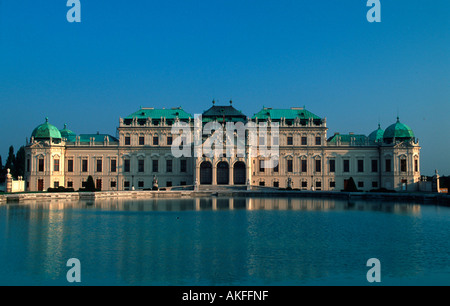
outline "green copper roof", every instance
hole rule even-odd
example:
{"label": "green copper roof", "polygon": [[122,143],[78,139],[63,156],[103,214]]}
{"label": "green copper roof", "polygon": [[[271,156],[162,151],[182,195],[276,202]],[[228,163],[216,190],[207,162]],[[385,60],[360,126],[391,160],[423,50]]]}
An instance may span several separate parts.
{"label": "green copper roof", "polygon": [[67,124],[64,124],[64,129],[60,130],[60,131],[62,138],[64,138],[68,139],[72,137],[72,136],[76,136],[76,134],[67,128]]}
{"label": "green copper roof", "polygon": [[48,123],[48,118],[45,118],[46,122],[40,125],[33,130],[31,137],[33,137],[36,139],[51,139],[49,138],[57,139],[61,139],[61,134],[59,130],[54,126]]}
{"label": "green copper roof", "polygon": [[382,129],[381,128],[379,123],[378,128],[378,129],[372,132],[368,137],[369,137],[369,141],[376,142],[376,143],[384,141],[383,140],[384,130]]}
{"label": "green copper roof", "polygon": [[410,139],[414,138],[414,134],[411,128],[404,124],[400,122],[399,118],[397,116],[397,122],[388,127],[385,131],[383,137],[384,140],[393,140],[394,138],[402,140]]}
{"label": "green copper roof", "polygon": [[187,120],[194,117],[192,115],[186,112],[181,108],[162,109],[146,108],[141,108],[135,112],[124,118],[125,119],[145,119],[150,118],[155,119],[159,119],[163,117],[167,119],[176,119],[177,117],[181,120]]}
{"label": "green copper roof", "polygon": [[321,119],[320,117],[303,108],[280,109],[264,108],[252,117],[252,119],[267,120],[270,116],[271,120],[278,120],[284,118],[287,120],[292,120],[297,118],[302,119]]}
{"label": "green copper roof", "polygon": [[339,142],[341,144],[363,145],[366,144],[367,140],[367,136],[366,135],[358,134],[335,134],[335,135],[329,138],[328,141],[329,144],[335,144]]}

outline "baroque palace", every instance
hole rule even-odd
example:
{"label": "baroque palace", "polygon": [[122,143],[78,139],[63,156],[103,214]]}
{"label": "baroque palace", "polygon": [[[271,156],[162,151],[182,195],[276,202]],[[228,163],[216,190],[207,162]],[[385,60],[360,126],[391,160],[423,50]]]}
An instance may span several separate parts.
{"label": "baroque palace", "polygon": [[[142,108],[119,121],[116,136],[101,134],[77,134],[68,129],[66,124],[61,130],[49,123],[48,119],[34,129],[26,146],[25,182],[27,191],[41,191],[61,186],[77,190],[85,186],[88,176],[92,176],[98,190],[140,190],[151,189],[156,178],[159,186],[168,189],[178,186],[209,186],[213,188],[218,185],[235,186],[260,186],[309,190],[344,190],[352,178],[359,190],[368,191],[373,189],[402,190],[414,191],[419,189],[420,173],[420,146],[411,129],[398,120],[384,130],[379,127],[367,136],[362,134],[337,134],[328,138],[326,120],[301,107],[293,107],[289,109],[264,108],[249,118],[231,105],[219,106],[214,104],[201,115],[202,125],[212,122],[221,124],[242,122],[265,123],[269,127],[278,123],[278,135],[266,144],[264,138],[257,136],[257,145],[278,145],[278,162],[276,166],[269,168],[263,166],[264,156],[260,156],[251,150],[258,150],[244,137],[244,154],[222,155],[193,154],[179,157],[174,156],[172,146],[187,143],[185,136],[180,142],[181,135],[171,133],[174,123],[181,122],[194,131],[194,117],[179,107],[166,109]],[[203,133],[201,140],[206,141],[210,135]],[[194,153],[194,146],[190,144],[190,152]]]}

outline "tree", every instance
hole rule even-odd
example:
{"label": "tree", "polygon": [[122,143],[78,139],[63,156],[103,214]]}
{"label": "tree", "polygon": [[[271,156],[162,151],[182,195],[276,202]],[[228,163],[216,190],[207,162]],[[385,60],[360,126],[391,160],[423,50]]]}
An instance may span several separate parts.
{"label": "tree", "polygon": [[85,190],[88,191],[92,191],[92,192],[96,191],[94,180],[92,176],[90,175],[87,180]]}
{"label": "tree", "polygon": [[353,177],[349,177],[351,178],[349,179],[346,187],[344,190],[344,191],[349,192],[357,192],[358,190],[354,181]]}
{"label": "tree", "polygon": [[25,171],[25,150],[23,146],[17,151],[13,165],[12,173],[15,178],[20,177],[18,176],[24,177]]}
{"label": "tree", "polygon": [[2,162],[2,158],[0,154],[0,183],[4,183],[5,179],[5,175]]}
{"label": "tree", "polygon": [[6,162],[5,167],[5,169],[8,169],[13,170],[13,167],[15,162],[14,147],[10,145],[9,152]]}

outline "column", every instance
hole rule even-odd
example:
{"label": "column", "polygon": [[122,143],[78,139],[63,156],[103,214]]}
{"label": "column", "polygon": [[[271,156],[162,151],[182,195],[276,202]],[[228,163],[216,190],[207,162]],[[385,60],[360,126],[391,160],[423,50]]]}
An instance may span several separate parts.
{"label": "column", "polygon": [[234,171],[232,162],[230,159],[229,166],[229,185],[234,185]]}
{"label": "column", "polygon": [[194,157],[194,165],[193,172],[194,176],[193,183],[195,192],[196,191],[198,190],[198,186],[200,185],[200,174],[199,159],[198,157]]}
{"label": "column", "polygon": [[215,157],[213,157],[211,161],[212,165],[212,185],[217,185],[217,166]]}

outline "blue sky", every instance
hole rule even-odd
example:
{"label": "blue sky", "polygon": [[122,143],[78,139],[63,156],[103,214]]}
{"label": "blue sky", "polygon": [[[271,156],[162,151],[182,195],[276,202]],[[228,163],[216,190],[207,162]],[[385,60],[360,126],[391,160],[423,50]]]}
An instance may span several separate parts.
{"label": "blue sky", "polygon": [[353,132],[367,134],[376,129],[379,121],[384,129],[395,121],[397,116],[413,129],[421,144],[421,174],[430,175],[438,168],[441,174],[450,175],[450,119],[450,1],[381,0],[381,23],[368,23],[366,0],[335,1],[331,0],[215,0],[105,1],[81,0],[81,23],[69,23],[66,19],[66,0],[30,1],[0,0],[0,103],[1,107],[0,152],[5,163],[9,145],[18,149],[36,126],[49,117],[50,123],[62,128],[65,122],[76,133],[108,133],[114,135],[120,119],[141,107],[182,107],[191,114],[200,113],[210,107],[212,99],[226,105],[231,98],[236,108],[251,116],[263,106],[285,108],[301,106],[322,117],[327,117],[328,134]]}

